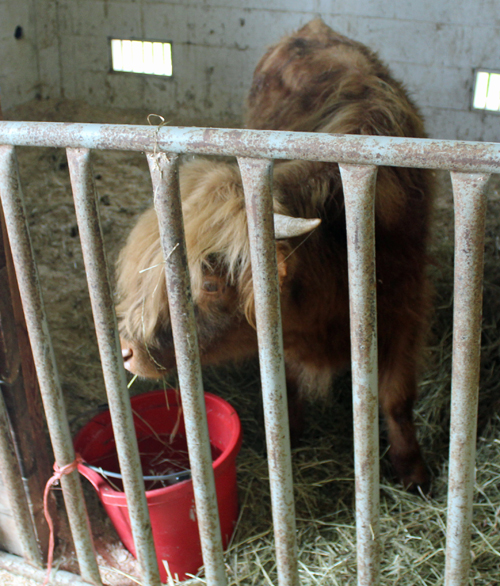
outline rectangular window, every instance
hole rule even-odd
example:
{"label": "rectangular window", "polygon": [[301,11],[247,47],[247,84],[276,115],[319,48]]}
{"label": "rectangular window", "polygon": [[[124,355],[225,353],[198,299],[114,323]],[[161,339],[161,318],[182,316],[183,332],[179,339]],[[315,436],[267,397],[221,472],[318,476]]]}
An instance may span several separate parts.
{"label": "rectangular window", "polygon": [[172,56],[171,43],[133,40],[111,39],[111,44],[112,66],[113,71],[130,72],[144,74],[164,76],[172,76]]}
{"label": "rectangular window", "polygon": [[494,71],[476,70],[473,100],[473,109],[484,110],[495,112],[500,112],[500,71]]}

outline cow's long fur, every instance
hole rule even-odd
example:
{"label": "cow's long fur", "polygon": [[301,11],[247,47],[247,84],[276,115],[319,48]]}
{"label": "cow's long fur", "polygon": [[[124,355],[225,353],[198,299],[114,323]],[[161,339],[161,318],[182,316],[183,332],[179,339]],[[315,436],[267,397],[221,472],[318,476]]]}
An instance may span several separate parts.
{"label": "cow's long fur", "polygon": [[[299,410],[300,396],[324,395],[330,388],[333,375],[350,362],[345,218],[342,187],[337,164],[300,161],[284,161],[275,163],[273,182],[274,211],[294,217],[321,218],[323,223],[309,235],[277,242],[286,364],[292,423]],[[422,119],[404,91],[369,49],[340,35],[317,19],[269,49],[257,66],[247,104],[246,124],[249,128],[356,134],[423,137]],[[410,412],[416,395],[416,370],[427,322],[429,295],[426,273],[426,244],[431,189],[426,171],[380,167],[377,180],[376,215],[376,250],[379,342],[380,402],[388,423],[392,462],[405,485],[426,484],[427,475],[416,440]],[[243,190],[237,163],[197,159],[180,167],[180,183],[193,296],[196,304],[202,362],[213,363],[237,359],[257,351],[253,322],[253,294]],[[151,209],[140,218],[119,258],[118,281],[120,330],[131,370],[146,376],[158,376],[175,365],[171,338],[161,250],[156,215]]]}

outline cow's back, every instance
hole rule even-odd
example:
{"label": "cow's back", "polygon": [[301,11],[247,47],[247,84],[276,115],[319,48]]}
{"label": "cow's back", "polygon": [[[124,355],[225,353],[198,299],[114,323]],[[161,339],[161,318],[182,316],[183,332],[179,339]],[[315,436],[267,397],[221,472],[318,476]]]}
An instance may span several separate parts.
{"label": "cow's back", "polygon": [[388,70],[370,49],[335,32],[319,18],[310,22],[295,33],[283,38],[275,45],[269,48],[256,67],[246,106],[245,127],[257,129],[380,135],[424,137],[424,131],[421,118],[399,82],[393,79]]}

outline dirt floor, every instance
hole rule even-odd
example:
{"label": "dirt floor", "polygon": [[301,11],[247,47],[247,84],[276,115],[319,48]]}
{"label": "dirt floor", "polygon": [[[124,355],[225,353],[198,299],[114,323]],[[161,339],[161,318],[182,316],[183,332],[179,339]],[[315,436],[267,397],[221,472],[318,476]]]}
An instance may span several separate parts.
{"label": "dirt floor", "polygon": [[[431,269],[435,290],[436,308],[426,367],[422,375],[416,419],[424,452],[433,474],[432,499],[408,494],[394,484],[386,459],[382,459],[381,521],[383,530],[383,583],[405,584],[442,584],[445,533],[451,352],[453,261],[453,207],[449,176],[437,172],[438,189],[432,247],[434,263]],[[56,149],[24,148],[18,150],[20,170],[34,247],[44,291],[44,298],[72,431],[76,432],[106,401],[64,151]],[[355,584],[355,543],[350,380],[348,374],[338,381],[329,403],[311,405],[307,417],[308,426],[304,441],[293,453],[301,581],[304,585]],[[500,181],[497,175],[490,181],[486,236],[483,344],[479,417],[476,507],[474,511],[472,585],[487,586],[497,585],[500,568],[500,334]],[[232,584],[245,586],[277,583],[257,366],[253,361],[242,368],[206,369],[205,388],[222,395],[235,406],[243,422],[244,442],[238,462],[241,518],[226,560]],[[116,256],[137,216],[151,204],[151,185],[145,155],[122,152],[93,152],[93,167],[100,205],[101,220],[111,272]],[[149,112],[121,111],[91,108],[81,103],[40,101],[6,112],[5,119],[126,123],[146,124]],[[136,575],[136,563],[119,542],[103,510],[89,486],[84,482],[100,563],[112,568],[105,574],[109,584],[134,584],[115,570]],[[75,570],[72,546],[60,539],[58,552],[65,560],[63,567]],[[149,382],[136,382],[131,388],[132,394],[153,388]],[[212,121],[212,125],[225,126],[224,121]],[[210,121],[191,121],[203,125]],[[171,121],[173,125],[189,121]]]}

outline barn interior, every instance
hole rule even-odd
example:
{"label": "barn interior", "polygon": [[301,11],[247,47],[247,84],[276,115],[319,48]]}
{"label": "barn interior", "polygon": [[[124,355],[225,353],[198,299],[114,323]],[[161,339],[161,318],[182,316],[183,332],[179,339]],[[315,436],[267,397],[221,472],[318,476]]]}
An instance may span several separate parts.
{"label": "barn interior", "polygon": [[[319,15],[335,30],[372,48],[405,86],[425,118],[427,132],[430,138],[498,142],[500,105],[489,95],[482,106],[476,95],[478,72],[496,74],[500,33],[498,6],[490,0],[455,0],[388,3],[381,0],[278,0],[271,4],[260,0],[190,1],[127,0],[0,0],[0,101],[4,120],[142,124],[158,124],[236,128],[241,126],[245,99],[256,63],[269,45]],[[431,246],[434,312],[415,416],[421,444],[433,476],[430,495],[410,494],[395,482],[386,458],[381,457],[382,584],[443,584],[446,527],[453,303],[454,214],[449,173],[435,172],[437,187]],[[107,402],[92,317],[65,153],[58,149],[24,147],[17,149],[33,244],[44,291],[44,299],[73,434]],[[347,372],[337,380],[328,402],[308,404],[306,434],[293,455],[300,579],[303,585],[356,584],[353,445],[350,376]],[[497,174],[488,183],[480,395],[470,585],[483,586],[497,584],[500,564],[500,182]],[[204,389],[227,398],[242,419],[244,439],[238,462],[240,520],[225,559],[231,585],[277,585],[277,577],[258,368],[257,362],[205,369]],[[151,179],[143,153],[93,152],[93,168],[110,271],[138,215],[152,204]],[[90,486],[85,491],[99,559],[109,584],[138,584],[136,562],[122,546]],[[170,44],[171,76],[114,69],[112,40],[132,40]],[[73,546],[62,519],[57,554],[61,567],[77,572]],[[158,383],[135,380],[129,389],[133,395],[158,387]],[[203,585],[203,572],[189,582]],[[3,583],[18,579],[4,573]],[[175,376],[163,384],[176,386]]]}

